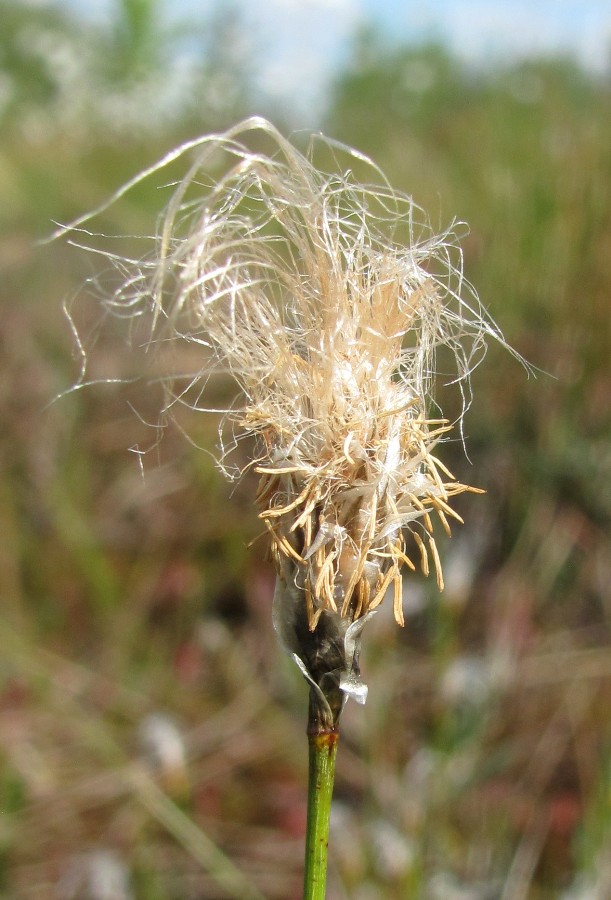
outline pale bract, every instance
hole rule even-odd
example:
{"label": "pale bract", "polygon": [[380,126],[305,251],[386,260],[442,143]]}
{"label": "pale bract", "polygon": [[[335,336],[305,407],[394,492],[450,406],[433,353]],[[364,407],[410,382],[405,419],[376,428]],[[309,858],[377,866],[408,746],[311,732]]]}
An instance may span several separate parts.
{"label": "pale bract", "polygon": [[[168,384],[168,409],[177,402],[206,407],[205,387],[212,368],[228,370],[241,388],[242,402],[226,412],[226,423],[258,436],[258,455],[252,464],[261,477],[257,500],[281,586],[275,617],[278,631],[294,633],[294,606],[300,605],[309,631],[314,633],[323,614],[339,624],[338,635],[351,646],[350,625],[368,616],[392,590],[395,619],[402,625],[402,569],[433,570],[442,589],[442,568],[434,536],[435,521],[449,533],[449,519],[461,519],[452,508],[453,496],[474,489],[457,481],[438,456],[438,446],[454,426],[442,416],[443,398],[434,398],[439,350],[444,349],[444,379],[461,389],[464,409],[470,401],[469,375],[483,357],[487,336],[505,342],[462,275],[462,259],[453,230],[435,234],[409,196],[392,189],[376,166],[357,152],[316,135],[303,153],[264,119],[255,117],[220,135],[207,136],[180,148],[120,192],[187,152],[196,154],[186,177],[176,185],[162,220],[153,259],[127,267],[128,276],[110,300],[116,310],[151,315],[154,341],[185,341],[202,345],[202,368],[190,380]],[[348,663],[341,678],[350,683],[352,668]],[[277,610],[286,601],[287,614]]]}

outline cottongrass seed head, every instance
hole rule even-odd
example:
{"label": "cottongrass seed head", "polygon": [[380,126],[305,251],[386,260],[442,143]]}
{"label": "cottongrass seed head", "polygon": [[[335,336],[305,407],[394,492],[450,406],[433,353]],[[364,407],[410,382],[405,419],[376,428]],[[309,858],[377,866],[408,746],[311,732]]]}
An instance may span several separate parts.
{"label": "cottongrass seed head", "polygon": [[[115,308],[152,314],[156,336],[202,345],[203,369],[186,382],[168,383],[168,407],[179,402],[199,406],[212,369],[228,370],[241,388],[242,403],[226,412],[224,421],[259,437],[257,458],[252,464],[261,478],[257,498],[278,576],[275,622],[286,645],[301,659],[306,678],[312,674],[313,660],[304,660],[304,635],[295,639],[296,622],[305,622],[311,634],[326,616],[345,642],[343,655],[355,657],[355,628],[392,590],[395,620],[402,625],[402,575],[404,569],[435,573],[439,589],[443,588],[442,567],[434,535],[436,524],[449,533],[451,519],[462,521],[451,505],[456,494],[477,490],[457,481],[436,452],[453,427],[434,398],[439,353],[443,350],[444,378],[462,391],[463,412],[470,402],[469,375],[484,356],[487,336],[505,342],[462,275],[461,253],[452,229],[436,235],[410,197],[392,189],[375,165],[357,152],[315,135],[305,155],[263,119],[253,117],[223,134],[194,140],[133,181],[139,181],[188,150],[196,150],[195,161],[164,212],[154,257],[128,276],[110,300]],[[333,162],[331,174],[314,165],[318,152]],[[344,660],[348,681],[357,669]],[[365,171],[367,182],[355,177],[354,170]]]}

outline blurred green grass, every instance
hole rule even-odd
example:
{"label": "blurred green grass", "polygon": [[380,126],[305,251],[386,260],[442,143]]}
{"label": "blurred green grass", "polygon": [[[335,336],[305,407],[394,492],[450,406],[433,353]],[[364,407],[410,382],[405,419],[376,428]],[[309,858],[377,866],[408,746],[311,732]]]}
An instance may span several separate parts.
{"label": "blurred green grass", "polygon": [[[90,387],[49,402],[76,381],[79,363],[61,306],[95,270],[92,262],[61,242],[39,248],[33,242],[95,204],[185,136],[195,136],[256,108],[242,71],[223,73],[235,87],[224,106],[203,100],[216,74],[202,65],[199,102],[131,124],[98,100],[105,91],[124,110],[143,96],[167,61],[171,37],[154,30],[155,4],[129,4],[104,41],[83,22],[4,1],[0,64],[11,89],[3,108],[0,165],[1,374],[0,499],[0,744],[0,896],[29,899],[97,896],[87,882],[95,853],[108,852],[125,867],[133,897],[220,898],[233,894],[220,886],[232,865],[197,848],[197,834],[205,834],[265,897],[298,897],[305,812],[304,686],[276,646],[270,615],[273,581],[256,521],[251,482],[229,489],[208,456],[169,427],[142,474],[128,448],[154,445],[159,396],[143,381]],[[446,446],[451,466],[459,477],[487,488],[486,497],[462,499],[466,526],[445,545],[447,591],[416,579],[406,585],[409,619],[403,632],[381,614],[366,635],[363,666],[371,691],[366,709],[347,707],[339,766],[330,878],[333,898],[502,898],[603,898],[610,895],[611,521],[611,315],[611,119],[609,78],[590,77],[569,60],[534,61],[475,75],[438,47],[389,49],[371,33],[362,35],[334,85],[324,131],[365,151],[443,227],[455,217],[470,222],[464,269],[514,347],[545,373],[534,380],[496,347],[474,377],[475,402],[465,421],[470,463],[458,443]],[[175,722],[185,742],[186,770],[178,780],[150,761],[137,738],[147,717],[161,712]],[[120,323],[107,322],[90,355],[93,374],[148,375],[146,356],[128,351]],[[104,230],[129,235],[147,231],[160,199],[143,188],[106,215]],[[85,82],[62,82],[44,54],[51,45],[101,51]],[[204,417],[188,424],[199,445],[214,450],[217,423]],[[157,43],[153,71],[137,63],[144,39]],[[96,329],[97,316],[78,302],[81,325]]]}

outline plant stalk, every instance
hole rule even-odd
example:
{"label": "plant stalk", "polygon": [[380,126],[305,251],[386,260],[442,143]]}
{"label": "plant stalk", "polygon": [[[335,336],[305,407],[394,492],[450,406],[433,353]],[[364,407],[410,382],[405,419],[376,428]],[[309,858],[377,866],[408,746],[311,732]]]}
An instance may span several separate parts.
{"label": "plant stalk", "polygon": [[339,730],[337,726],[331,727],[325,726],[315,714],[311,703],[308,732],[309,758],[308,802],[305,859],[304,885],[303,900],[324,900],[326,893],[326,886],[329,828]]}

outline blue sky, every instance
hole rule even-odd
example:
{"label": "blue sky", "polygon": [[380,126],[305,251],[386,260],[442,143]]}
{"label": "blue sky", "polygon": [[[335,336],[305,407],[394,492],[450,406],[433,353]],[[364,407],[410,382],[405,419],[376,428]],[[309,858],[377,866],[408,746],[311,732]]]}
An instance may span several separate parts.
{"label": "blue sky", "polygon": [[566,50],[574,52],[588,64],[600,68],[608,61],[611,48],[611,3],[607,0],[516,0],[507,3],[496,0],[424,0],[415,4],[399,0],[359,0],[356,5],[376,16],[394,32],[404,35],[424,33],[439,34],[467,58],[478,58],[490,54],[503,56],[539,52]]}
{"label": "blue sky", "polygon": [[[504,60],[532,54],[568,51],[580,58],[589,67],[602,70],[611,58],[611,0],[514,0],[510,2],[495,0],[341,0],[270,0],[254,3],[245,0],[239,4],[247,21],[252,24],[253,34],[261,36],[265,45],[275,49],[271,57],[260,61],[259,77],[268,93],[290,94],[306,119],[312,107],[316,108],[329,73],[345,53],[355,29],[368,21],[377,23],[393,41],[417,41],[429,37],[441,38],[466,60],[477,63],[493,58]],[[202,9],[202,0],[180,0],[184,8]]]}
{"label": "blue sky", "polygon": [[[255,78],[268,95],[277,94],[279,102],[289,96],[298,116],[306,120],[312,117],[324,93],[326,78],[344,57],[355,29],[367,22],[376,23],[394,41],[417,41],[430,37],[443,39],[464,59],[477,64],[491,59],[504,60],[541,53],[570,52],[595,71],[609,70],[611,55],[611,0],[460,0],[321,0],[231,0],[240,9],[255,56]],[[204,22],[212,9],[222,9],[222,0],[165,0],[164,7],[176,14]],[[85,8],[92,14],[104,16],[112,8],[113,0],[89,0]],[[60,0],[61,4],[83,9],[84,4],[78,0]]]}

